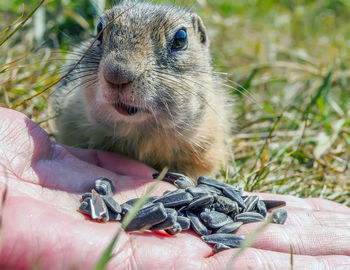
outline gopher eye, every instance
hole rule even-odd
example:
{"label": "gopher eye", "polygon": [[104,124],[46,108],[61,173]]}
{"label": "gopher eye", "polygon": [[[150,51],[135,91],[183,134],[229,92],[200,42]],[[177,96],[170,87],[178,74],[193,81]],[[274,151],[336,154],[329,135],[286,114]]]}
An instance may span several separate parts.
{"label": "gopher eye", "polygon": [[188,43],[187,38],[187,34],[185,30],[184,29],[180,29],[175,33],[171,49],[173,50],[171,51],[176,51],[188,49],[187,48]]}
{"label": "gopher eye", "polygon": [[[102,22],[99,22],[96,29],[97,29],[97,36],[103,28],[103,26]],[[102,42],[102,38],[103,34],[102,32],[100,36],[99,36],[98,40]]]}

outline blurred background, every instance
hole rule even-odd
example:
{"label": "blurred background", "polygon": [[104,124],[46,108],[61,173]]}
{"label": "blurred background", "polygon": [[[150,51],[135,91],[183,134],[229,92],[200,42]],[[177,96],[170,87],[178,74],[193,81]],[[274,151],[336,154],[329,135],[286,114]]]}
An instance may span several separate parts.
{"label": "blurred background", "polygon": [[[154,1],[187,7],[199,13],[207,25],[215,69],[225,74],[227,89],[236,100],[232,120],[235,124],[231,139],[232,145],[229,165],[223,169],[217,177],[229,182],[243,186],[248,190],[290,194],[305,197],[310,196],[327,198],[350,206],[350,90],[349,86],[350,0],[218,0],[197,0],[186,1],[175,0],[171,1]],[[95,28],[102,11],[119,1],[77,0],[47,0],[15,34],[0,46],[0,106],[9,107],[36,93],[59,77],[59,71],[71,49],[85,39],[95,34]],[[39,4],[39,0],[0,1],[0,42],[7,36],[1,32],[19,18],[13,29]],[[44,110],[51,90],[17,108],[45,128],[48,116]]]}

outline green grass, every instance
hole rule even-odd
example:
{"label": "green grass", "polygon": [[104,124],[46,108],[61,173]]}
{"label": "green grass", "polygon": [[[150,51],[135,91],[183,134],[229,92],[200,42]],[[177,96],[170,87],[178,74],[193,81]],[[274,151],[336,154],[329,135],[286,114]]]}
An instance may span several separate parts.
{"label": "green grass", "polygon": [[[223,1],[203,0],[198,2],[174,1],[192,7],[200,13],[207,26],[216,70],[230,74],[226,78],[236,102],[232,116],[235,126],[232,137],[231,161],[218,177],[231,183],[237,183],[252,191],[288,194],[304,197],[323,197],[350,206],[350,169],[348,165],[350,157],[350,91],[348,82],[350,74],[349,63],[350,31],[348,20],[350,13],[349,1],[331,0],[309,1],[271,0]],[[83,33],[94,28],[92,19],[78,12],[81,1],[67,6],[79,15],[79,19],[75,20],[72,12],[62,11],[54,22],[48,15],[48,31],[44,45],[34,45],[33,22],[28,23],[0,48],[0,105],[8,107],[32,95],[57,78],[64,55],[57,52],[58,47],[69,48],[76,41],[69,32],[76,25]],[[45,94],[18,108],[35,121],[41,121],[47,118],[44,111],[48,94]],[[18,1],[10,5],[0,4],[1,25],[8,25],[22,14]],[[25,6],[25,16],[33,9],[37,2],[28,0],[29,5]],[[56,1],[50,1],[47,6],[48,12],[53,12]],[[22,60],[10,65],[5,64],[24,56]],[[45,44],[56,47],[56,51],[48,49]],[[84,29],[83,19],[91,26]],[[66,30],[67,36],[61,34]]]}

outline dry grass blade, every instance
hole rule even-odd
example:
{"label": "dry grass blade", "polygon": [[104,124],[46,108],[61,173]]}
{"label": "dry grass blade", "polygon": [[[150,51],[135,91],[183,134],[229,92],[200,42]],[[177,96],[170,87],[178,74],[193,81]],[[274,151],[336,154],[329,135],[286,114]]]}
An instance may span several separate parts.
{"label": "dry grass blade", "polygon": [[112,24],[117,19],[125,13],[137,5],[137,3],[136,3],[130,7],[119,14],[100,31],[96,36],[89,46],[85,51],[81,57],[73,66],[69,71],[62,76],[55,80],[39,91],[35,94],[14,105],[9,108],[11,109],[15,109],[23,104],[40,95],[55,85],[70,74],[82,61],[86,56],[89,51],[90,51],[92,47],[102,34],[104,30]]}
{"label": "dry grass blade", "polygon": [[249,234],[243,242],[241,246],[237,252],[231,257],[225,268],[227,270],[233,269],[233,265],[234,263],[237,259],[244,251],[247,248],[253,245],[254,242],[257,238],[265,229],[272,221],[272,216],[269,216],[266,220],[266,221],[262,223],[259,227]]}
{"label": "dry grass blade", "polygon": [[1,46],[14,34],[21,28],[22,28],[27,21],[33,16],[36,11],[45,1],[46,0],[41,0],[39,3],[25,19],[11,32],[6,37],[1,40],[0,41],[0,46]]}
{"label": "dry grass blade", "polygon": [[6,67],[6,66],[10,66],[15,64],[20,61],[26,58],[28,55],[23,55],[25,56],[22,56],[10,62],[6,63],[0,65],[0,69]]}
{"label": "dry grass blade", "polygon": [[119,228],[117,232],[103,254],[100,258],[95,267],[94,270],[101,270],[105,269],[106,266],[109,261],[113,256],[112,252],[115,245],[116,244],[121,232],[132,220],[144,204],[159,183],[164,177],[168,170],[167,168],[164,168],[156,179],[154,183],[150,186],[144,195],[139,199],[137,201],[134,206],[127,214],[123,219],[122,225],[121,228]]}
{"label": "dry grass blade", "polygon": [[265,167],[264,166],[268,152],[269,144],[270,140],[272,137],[272,135],[281,119],[283,118],[284,113],[286,109],[284,109],[280,115],[277,118],[269,132],[269,133],[265,140],[264,144],[261,149],[259,154],[255,160],[253,167],[251,168],[250,173],[253,173],[256,168],[259,159],[260,161],[261,159],[261,165],[258,171],[255,175],[253,179],[254,183],[250,188],[250,178],[247,180],[246,185],[246,189],[250,191],[252,191],[253,188],[256,184],[259,179],[258,179]]}
{"label": "dry grass blade", "polygon": [[13,26],[14,25],[20,20],[23,18],[24,14],[24,4],[22,4],[22,15],[16,19],[7,27],[0,33],[0,37],[7,33]]}

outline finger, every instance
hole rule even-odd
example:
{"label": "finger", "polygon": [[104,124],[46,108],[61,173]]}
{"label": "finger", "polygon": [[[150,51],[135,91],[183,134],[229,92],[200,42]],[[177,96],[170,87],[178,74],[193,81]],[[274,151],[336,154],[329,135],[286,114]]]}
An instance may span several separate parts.
{"label": "finger", "polygon": [[316,210],[330,211],[332,212],[336,211],[337,212],[341,212],[350,213],[350,208],[344,205],[324,199],[316,198],[299,198],[294,196],[288,195],[273,194],[263,193],[254,193],[263,199],[268,200],[282,200],[286,201],[287,205],[292,207],[305,209]]}
{"label": "finger", "polygon": [[155,171],[149,167],[135,160],[116,154],[98,150],[82,149],[64,146],[69,152],[78,158],[86,162],[97,165],[111,171],[115,172],[119,174],[136,176],[148,178],[152,178],[152,175]]}
{"label": "finger", "polygon": [[[350,256],[350,231],[347,229],[333,227],[328,227],[320,226],[315,224],[302,226],[269,224],[267,228],[258,236],[253,245],[255,248],[287,253],[291,252],[289,251],[292,246],[294,254],[315,256],[320,255],[343,255]],[[238,230],[237,234],[247,235],[254,231],[259,224],[246,224]]]}
{"label": "finger", "polygon": [[346,229],[350,230],[350,213],[341,212],[337,211],[321,210],[308,210],[286,206],[288,207],[283,208],[287,211],[288,215],[286,224],[291,226],[295,226],[301,228],[305,226],[312,226],[314,225],[326,227],[333,227]]}
{"label": "finger", "polygon": [[342,270],[350,269],[350,257],[346,256],[333,255],[317,256],[293,255],[292,259],[290,254],[271,251],[262,250],[254,248],[248,248],[231,263],[232,256],[239,250],[237,249],[223,251],[207,259],[204,269],[220,269],[261,270],[270,269],[283,270],[287,269],[302,270],[308,269],[327,270],[331,269]]}

